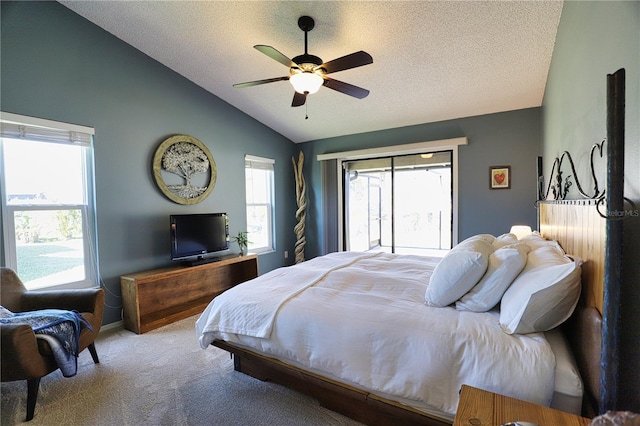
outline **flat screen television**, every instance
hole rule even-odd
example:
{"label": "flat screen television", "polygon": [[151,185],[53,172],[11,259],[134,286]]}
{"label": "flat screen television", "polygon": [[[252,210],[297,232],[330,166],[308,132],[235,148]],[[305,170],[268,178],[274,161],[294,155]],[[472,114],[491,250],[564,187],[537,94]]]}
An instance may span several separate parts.
{"label": "flat screen television", "polygon": [[216,256],[229,249],[229,238],[227,213],[207,213],[205,214],[178,214],[170,216],[171,244],[171,259],[175,261],[183,261],[183,263],[192,265],[210,262],[217,260]]}

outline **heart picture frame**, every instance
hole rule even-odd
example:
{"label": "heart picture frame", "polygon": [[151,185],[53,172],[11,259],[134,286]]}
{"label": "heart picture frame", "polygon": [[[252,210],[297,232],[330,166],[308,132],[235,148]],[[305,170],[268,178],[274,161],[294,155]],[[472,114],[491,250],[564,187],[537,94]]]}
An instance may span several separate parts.
{"label": "heart picture frame", "polygon": [[510,166],[492,166],[489,168],[490,176],[490,189],[511,189],[511,175]]}

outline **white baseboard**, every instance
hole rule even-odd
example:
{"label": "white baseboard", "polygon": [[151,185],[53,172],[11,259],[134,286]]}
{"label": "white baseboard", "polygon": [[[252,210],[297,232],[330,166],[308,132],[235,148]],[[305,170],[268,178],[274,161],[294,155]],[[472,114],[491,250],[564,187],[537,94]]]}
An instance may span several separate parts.
{"label": "white baseboard", "polygon": [[119,321],[118,321],[104,325],[101,327],[100,332],[104,331],[108,331],[117,329],[121,329],[124,328],[123,321],[121,320]]}

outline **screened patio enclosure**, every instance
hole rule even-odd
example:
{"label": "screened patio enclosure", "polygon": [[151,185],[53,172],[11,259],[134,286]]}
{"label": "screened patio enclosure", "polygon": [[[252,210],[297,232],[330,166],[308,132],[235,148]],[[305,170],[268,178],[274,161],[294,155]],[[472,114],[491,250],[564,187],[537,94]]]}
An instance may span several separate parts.
{"label": "screened patio enclosure", "polygon": [[343,162],[344,178],[344,197],[345,249],[355,251],[367,251],[371,250],[402,254],[444,255],[452,246],[452,151],[428,152],[427,153],[348,161]]}

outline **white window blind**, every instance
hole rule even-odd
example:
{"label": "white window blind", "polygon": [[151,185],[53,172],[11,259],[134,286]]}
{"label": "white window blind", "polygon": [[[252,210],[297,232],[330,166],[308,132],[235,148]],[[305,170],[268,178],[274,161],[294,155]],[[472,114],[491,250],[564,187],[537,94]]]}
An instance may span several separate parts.
{"label": "white window blind", "polygon": [[65,123],[59,123],[48,120],[41,119],[2,112],[0,115],[0,136],[4,138],[19,139],[25,139],[35,141],[42,141],[52,143],[75,144],[86,146],[90,146],[94,132],[92,128]]}
{"label": "white window blind", "polygon": [[275,160],[267,158],[258,157],[249,155],[245,155],[245,167],[258,170],[268,170],[273,171],[274,169]]}

